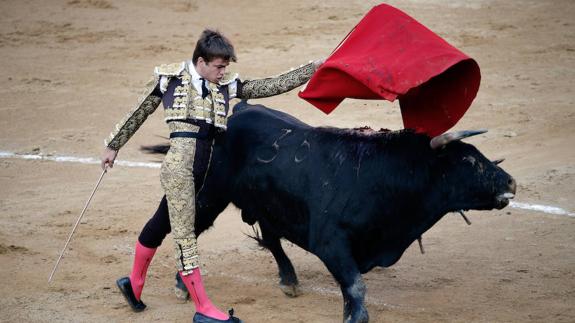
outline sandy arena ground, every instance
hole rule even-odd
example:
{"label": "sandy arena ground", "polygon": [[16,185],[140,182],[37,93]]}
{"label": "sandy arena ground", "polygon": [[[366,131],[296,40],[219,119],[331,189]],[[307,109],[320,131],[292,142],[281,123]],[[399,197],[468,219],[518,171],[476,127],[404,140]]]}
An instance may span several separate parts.
{"label": "sandy arena ground", "polygon": [[[0,93],[0,150],[26,154],[49,154],[99,158],[104,138],[132,105],[155,65],[189,59],[198,35],[205,26],[217,27],[235,42],[240,61],[231,68],[245,76],[269,76],[327,55],[376,2],[355,0],[232,1],[136,0],[1,0],[0,5]],[[130,272],[134,242],[142,226],[155,209],[162,194],[157,169],[117,167],[106,176],[51,285],[46,284],[48,275],[71,228],[101,171],[97,165],[2,158],[0,164],[0,322],[126,322],[131,321],[190,322],[195,309],[191,303],[180,304],[171,293],[174,270],[170,237],[152,263],[143,297],[149,308],[141,313],[132,313],[115,287],[115,279]],[[519,183],[516,201],[556,206],[575,212],[575,92],[575,2],[571,0],[401,0],[389,2],[414,17],[478,61],[482,69],[482,85],[476,101],[456,129],[489,128],[489,133],[469,140],[491,158],[506,158],[503,166]],[[425,255],[414,244],[395,266],[366,273],[368,308],[373,322],[575,322],[575,218],[508,207],[501,211],[468,213],[473,225],[468,227],[458,216],[448,215],[424,235]],[[300,278],[303,295],[290,300],[278,289],[275,263],[270,254],[258,248],[245,234],[252,229],[241,222],[238,210],[230,206],[200,242],[208,292],[220,307],[233,307],[245,322],[340,322],[343,304],[338,288],[320,260],[285,242]],[[402,128],[397,102],[347,100],[328,117],[296,96],[296,91],[258,102],[280,108],[313,125]],[[119,160],[161,161],[138,150],[141,144],[163,143],[168,131],[158,110],[120,153]]]}

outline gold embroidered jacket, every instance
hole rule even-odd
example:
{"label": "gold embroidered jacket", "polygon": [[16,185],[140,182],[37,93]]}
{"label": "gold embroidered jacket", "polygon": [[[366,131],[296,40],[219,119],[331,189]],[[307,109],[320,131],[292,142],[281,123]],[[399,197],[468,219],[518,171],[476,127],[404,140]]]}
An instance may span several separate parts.
{"label": "gold embroidered jacket", "polygon": [[[227,74],[219,84],[209,83],[208,94],[204,99],[192,85],[190,72],[186,70],[187,62],[178,63],[161,65],[155,68],[153,77],[147,84],[135,107],[118,123],[105,141],[105,145],[111,149],[118,150],[125,144],[143,123],[149,115],[153,113],[159,105],[164,95],[160,89],[160,77],[166,77],[169,85],[173,82],[173,98],[164,101],[165,114],[165,121],[180,120],[204,120],[208,123],[222,129],[226,129],[229,100],[236,97],[243,99],[262,98],[277,95],[291,90],[307,82],[315,70],[313,62],[274,77],[242,81],[235,75]],[[235,82],[237,86],[229,86]]]}

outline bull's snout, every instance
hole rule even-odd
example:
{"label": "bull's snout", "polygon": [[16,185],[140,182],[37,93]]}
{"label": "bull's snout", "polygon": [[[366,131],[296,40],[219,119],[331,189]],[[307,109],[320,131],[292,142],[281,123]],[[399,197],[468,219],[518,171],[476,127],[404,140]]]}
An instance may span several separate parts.
{"label": "bull's snout", "polygon": [[513,194],[513,196],[516,192],[516,182],[513,177],[510,177],[508,180],[509,192]]}
{"label": "bull's snout", "polygon": [[509,176],[508,180],[507,181],[507,186],[503,193],[497,195],[496,200],[496,208],[498,209],[502,209],[508,205],[509,204],[509,200],[514,198],[515,196],[517,184],[513,177]]}

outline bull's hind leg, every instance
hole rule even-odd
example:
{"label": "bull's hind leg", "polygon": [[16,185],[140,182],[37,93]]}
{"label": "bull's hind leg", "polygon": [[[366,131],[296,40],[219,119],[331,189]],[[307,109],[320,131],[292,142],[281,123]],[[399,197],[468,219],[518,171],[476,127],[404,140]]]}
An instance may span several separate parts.
{"label": "bull's hind leg", "polygon": [[281,244],[280,238],[267,228],[265,224],[260,223],[260,227],[262,231],[262,240],[261,242],[265,248],[269,249],[274,257],[278,266],[280,281],[279,285],[284,294],[290,297],[296,297],[301,294],[298,279],[293,266],[289,258],[285,253]]}
{"label": "bull's hind leg", "polygon": [[339,284],[342,292],[344,303],[344,317],[343,321],[346,323],[361,323],[369,321],[368,313],[364,303],[366,288],[358,268],[351,254],[347,249],[348,241],[333,239],[328,244],[322,251],[317,253],[319,257],[323,262]]}

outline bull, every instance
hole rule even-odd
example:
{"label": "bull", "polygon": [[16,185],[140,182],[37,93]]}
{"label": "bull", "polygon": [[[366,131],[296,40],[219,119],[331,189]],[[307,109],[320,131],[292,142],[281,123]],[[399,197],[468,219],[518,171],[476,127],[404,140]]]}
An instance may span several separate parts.
{"label": "bull", "polygon": [[272,252],[279,269],[280,285],[286,294],[294,296],[297,292],[298,280],[293,265],[282,248],[280,239],[284,238],[317,256],[325,265],[340,286],[344,302],[343,310],[344,322],[367,322],[369,318],[364,302],[366,288],[361,275],[377,266],[388,267],[396,263],[408,247],[448,213],[466,210],[488,210],[504,208],[515,195],[516,181],[494,162],[490,161],[472,145],[459,140],[482,132],[461,132],[444,134],[433,138],[410,130],[376,132],[325,127],[312,127],[287,114],[258,105],[241,102],[234,109],[234,114],[230,117],[226,134],[217,136],[208,173],[197,197],[196,235],[212,225],[218,215],[231,203],[241,209],[243,222],[260,225],[262,244]]}

